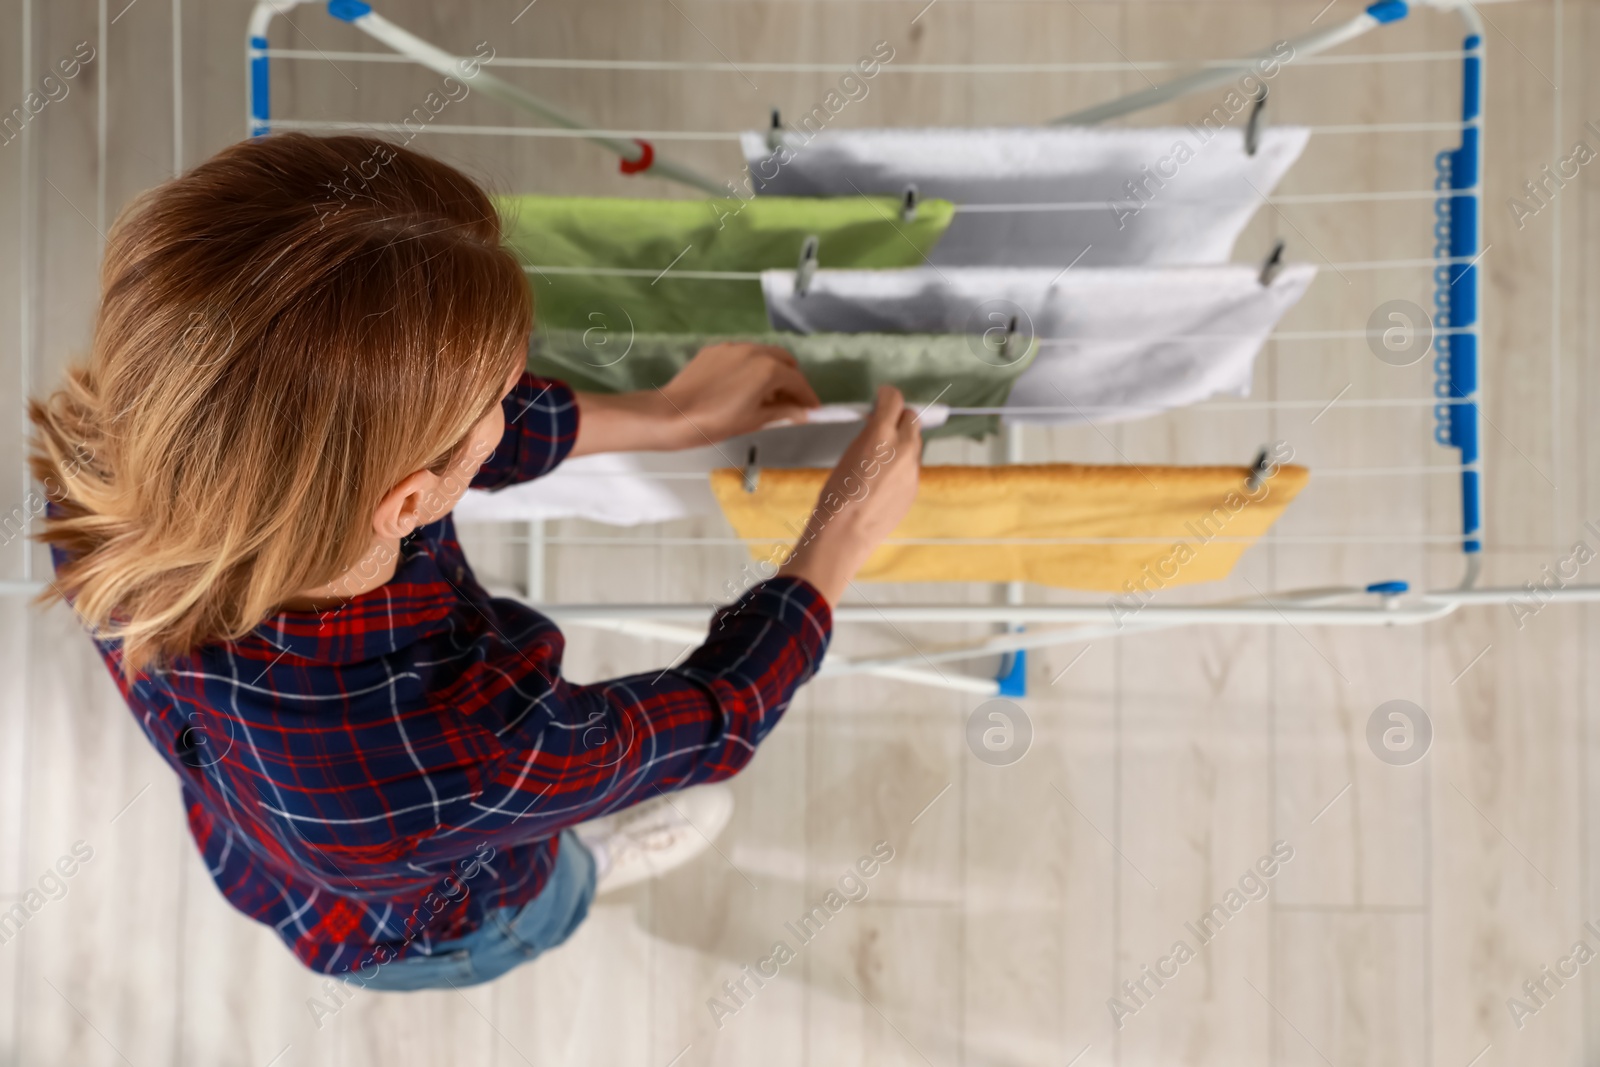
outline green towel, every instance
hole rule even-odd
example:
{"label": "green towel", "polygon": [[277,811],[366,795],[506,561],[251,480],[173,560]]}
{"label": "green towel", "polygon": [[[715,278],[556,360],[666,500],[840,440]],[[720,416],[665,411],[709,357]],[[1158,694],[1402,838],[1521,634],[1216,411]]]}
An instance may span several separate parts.
{"label": "green towel", "polygon": [[[793,354],[823,403],[871,402],[879,384],[895,384],[912,403],[938,402],[954,407],[1003,407],[1014,381],[1031,362],[1037,350],[1037,341],[1004,367],[978,356],[982,338],[974,335],[752,333],[736,337],[651,333],[633,334],[591,328],[587,330],[538,330],[531,339],[527,369],[537,375],[558,379],[581,391],[613,394],[662,386],[703,347],[718,341],[740,340],[783,347]],[[927,436],[982,436],[996,429],[995,416],[957,416]]]}
{"label": "green towel", "polygon": [[525,266],[625,268],[640,273],[628,276],[529,271],[536,297],[536,319],[542,327],[647,332],[736,333],[770,329],[759,280],[701,279],[693,271],[754,271],[796,268],[805,237],[818,236],[821,268],[890,268],[920,265],[951,222],[955,206],[944,200],[922,200],[913,221],[901,221],[899,200],[890,197],[652,200],[588,197],[509,196],[494,200],[504,222],[505,240]]}

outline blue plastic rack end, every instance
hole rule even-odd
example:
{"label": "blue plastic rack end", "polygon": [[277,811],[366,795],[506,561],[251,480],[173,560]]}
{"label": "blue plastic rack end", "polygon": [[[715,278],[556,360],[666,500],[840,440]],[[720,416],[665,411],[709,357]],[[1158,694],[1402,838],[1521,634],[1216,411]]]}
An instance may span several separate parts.
{"label": "blue plastic rack end", "polygon": [[1392,580],[1372,583],[1366,587],[1366,592],[1387,596],[1393,596],[1406,593],[1409,588],[1408,582],[1401,580]]}
{"label": "blue plastic rack end", "polygon": [[998,687],[998,695],[1005,697],[1023,697],[1027,695],[1026,673],[1027,655],[1026,650],[1018,650],[1009,654],[1009,658],[1002,665],[1002,673],[997,677]]}
{"label": "blue plastic rack end", "polygon": [[265,53],[269,45],[267,37],[253,36],[249,39],[250,51],[249,61],[251,136],[262,136],[270,131],[270,104],[269,59]]}
{"label": "blue plastic rack end", "polygon": [[1478,336],[1465,328],[1477,326],[1479,310],[1477,303],[1481,235],[1478,230],[1479,196],[1475,190],[1481,179],[1481,133],[1476,123],[1482,112],[1482,78],[1481,39],[1473,34],[1463,41],[1462,140],[1450,165],[1450,198],[1449,254],[1455,262],[1468,261],[1452,274],[1448,294],[1449,326],[1464,331],[1449,337],[1449,395],[1460,401],[1451,413],[1451,443],[1460,451],[1461,475],[1463,550],[1470,554],[1481,550],[1482,511],[1480,462],[1480,413],[1477,402],[1479,362]]}
{"label": "blue plastic rack end", "polygon": [[358,0],[329,0],[327,7],[331,16],[346,22],[351,22],[364,15],[371,13],[372,9],[371,5]]}
{"label": "blue plastic rack end", "polygon": [[1366,8],[1366,13],[1381,23],[1387,23],[1397,21],[1406,17],[1408,13],[1408,4],[1403,0],[1379,0]]}

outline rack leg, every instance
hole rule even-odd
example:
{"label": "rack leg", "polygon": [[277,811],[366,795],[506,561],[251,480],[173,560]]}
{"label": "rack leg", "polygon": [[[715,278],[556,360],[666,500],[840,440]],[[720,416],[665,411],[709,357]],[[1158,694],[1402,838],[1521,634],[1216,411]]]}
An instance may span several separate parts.
{"label": "rack leg", "polygon": [[[1027,695],[1027,652],[1021,648],[1003,655],[996,680],[999,694],[1008,697],[1022,697]],[[1007,464],[1021,463],[1023,459],[1022,425],[1014,423],[1003,424],[1000,440],[996,443],[1000,459]],[[1025,598],[1025,582],[1015,581],[1004,584],[1005,604],[1021,605]],[[1013,621],[1004,624],[1003,632],[1021,633],[1025,628],[1022,623]]]}
{"label": "rack leg", "polygon": [[546,545],[544,520],[532,520],[527,524],[525,596],[528,601],[536,605],[546,601],[545,577],[546,573]]}

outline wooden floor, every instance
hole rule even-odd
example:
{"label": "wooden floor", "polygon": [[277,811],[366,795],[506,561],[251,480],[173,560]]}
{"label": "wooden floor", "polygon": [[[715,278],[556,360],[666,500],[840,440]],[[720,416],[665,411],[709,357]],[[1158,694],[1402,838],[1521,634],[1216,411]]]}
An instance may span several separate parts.
{"label": "wooden floor", "polygon": [[[70,616],[0,596],[0,910],[36,889],[57,896],[0,950],[0,1065],[261,1067],[312,1064],[896,1065],[1556,1065],[1600,1062],[1600,984],[1588,966],[1517,1021],[1506,1004],[1600,925],[1600,615],[1579,607],[1469,609],[1423,630],[1191,629],[1104,640],[1034,656],[1029,672],[1032,750],[1010,767],[980,763],[964,741],[975,698],[877,680],[827,680],[809,686],[736,786],[740,807],[718,855],[599,907],[569,945],[486,989],[401,996],[357,992],[332,1015],[312,1011],[324,992],[268,932],[233,913],[209,882],[185,830],[174,779],[147,745]],[[896,57],[839,126],[1033,123],[1144,85],[1139,72],[913,73],[911,63],[1032,64],[1221,58],[1354,15],[1355,0],[1266,2],[660,0],[394,0],[379,9],[421,35],[465,54],[484,41],[501,57],[668,59],[706,64],[696,71],[512,69],[508,76],[617,130],[730,132],[764,125],[771,105],[798,115],[820,101],[838,75],[767,70],[762,62],[851,62],[888,40]],[[1600,162],[1519,223],[1506,201],[1583,141],[1600,150],[1600,6],[1589,0],[1489,4],[1486,235],[1487,582],[1520,586],[1600,536],[1600,445],[1590,415],[1600,404]],[[87,342],[101,235],[127,199],[243,135],[245,3],[219,0],[6,0],[0,27],[0,113],[20,104],[56,62],[93,47],[94,57],[0,154],[0,380],[16,432],[22,393],[47,389]],[[1204,407],[1130,425],[1028,431],[1025,456],[1105,462],[1247,462],[1262,441],[1287,440],[1314,480],[1275,534],[1205,597],[1394,578],[1440,586],[1460,579],[1456,480],[1443,473],[1339,473],[1448,464],[1426,407],[1362,407],[1369,398],[1430,396],[1429,360],[1402,370],[1378,362],[1360,337],[1274,341],[1258,363],[1257,398],[1308,403],[1241,412]],[[1272,85],[1271,121],[1320,126],[1284,193],[1431,190],[1443,131],[1340,132],[1339,127],[1450,121],[1458,108],[1458,62],[1456,20],[1421,11],[1338,52],[1400,60],[1291,65]],[[1328,267],[1433,253],[1429,201],[1372,201],[1263,208],[1237,252],[1252,262],[1282,236],[1292,257],[1324,268],[1284,331],[1360,330],[1384,300],[1430,301],[1429,270]],[[311,58],[275,61],[275,111],[284,117],[396,122],[438,81],[423,69],[337,57],[370,45],[312,5],[274,23],[273,43]],[[652,545],[648,534],[552,526],[553,537],[625,536],[628,545],[552,544],[545,578],[552,601],[711,600],[740,566],[734,548]],[[656,179],[625,179],[597,148],[572,139],[429,133],[418,142],[508,191],[686,196]],[[789,965],[729,1018],[706,1006],[879,840],[895,858]],[[1431,719],[1432,749],[1407,767],[1380,762],[1366,740],[1372,711],[1392,699],[1415,701]],[[582,681],[667,663],[679,647],[572,633],[568,673]],[[1267,888],[1204,945],[1188,930],[1279,842],[1294,851]],[[856,626],[835,635],[835,652],[905,651],[960,637],[949,627]],[[474,554],[489,577],[525,579],[516,526],[473,529]],[[657,139],[662,150],[731,180],[742,166],[731,142]],[[1182,939],[1197,953],[1148,996],[1122,992]],[[867,587],[874,603],[991,596],[989,589]],[[437,121],[520,125],[518,116],[475,94]],[[4,434],[3,507],[24,501],[17,432]],[[1137,121],[1191,122],[1213,103],[1197,96]],[[22,542],[0,545],[0,579],[24,579]],[[45,872],[73,850],[93,855],[59,884]],[[727,534],[707,522],[669,531],[684,536]],[[1138,1009],[1113,1022],[1109,997]]]}

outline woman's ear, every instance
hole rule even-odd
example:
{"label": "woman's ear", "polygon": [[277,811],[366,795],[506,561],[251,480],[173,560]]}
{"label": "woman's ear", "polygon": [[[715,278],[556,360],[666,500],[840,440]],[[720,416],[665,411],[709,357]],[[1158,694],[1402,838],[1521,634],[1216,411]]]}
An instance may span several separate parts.
{"label": "woman's ear", "polygon": [[435,491],[439,478],[426,470],[409,475],[388,492],[380,501],[374,513],[373,526],[375,532],[381,539],[402,538],[427,520],[424,515],[426,501]]}

